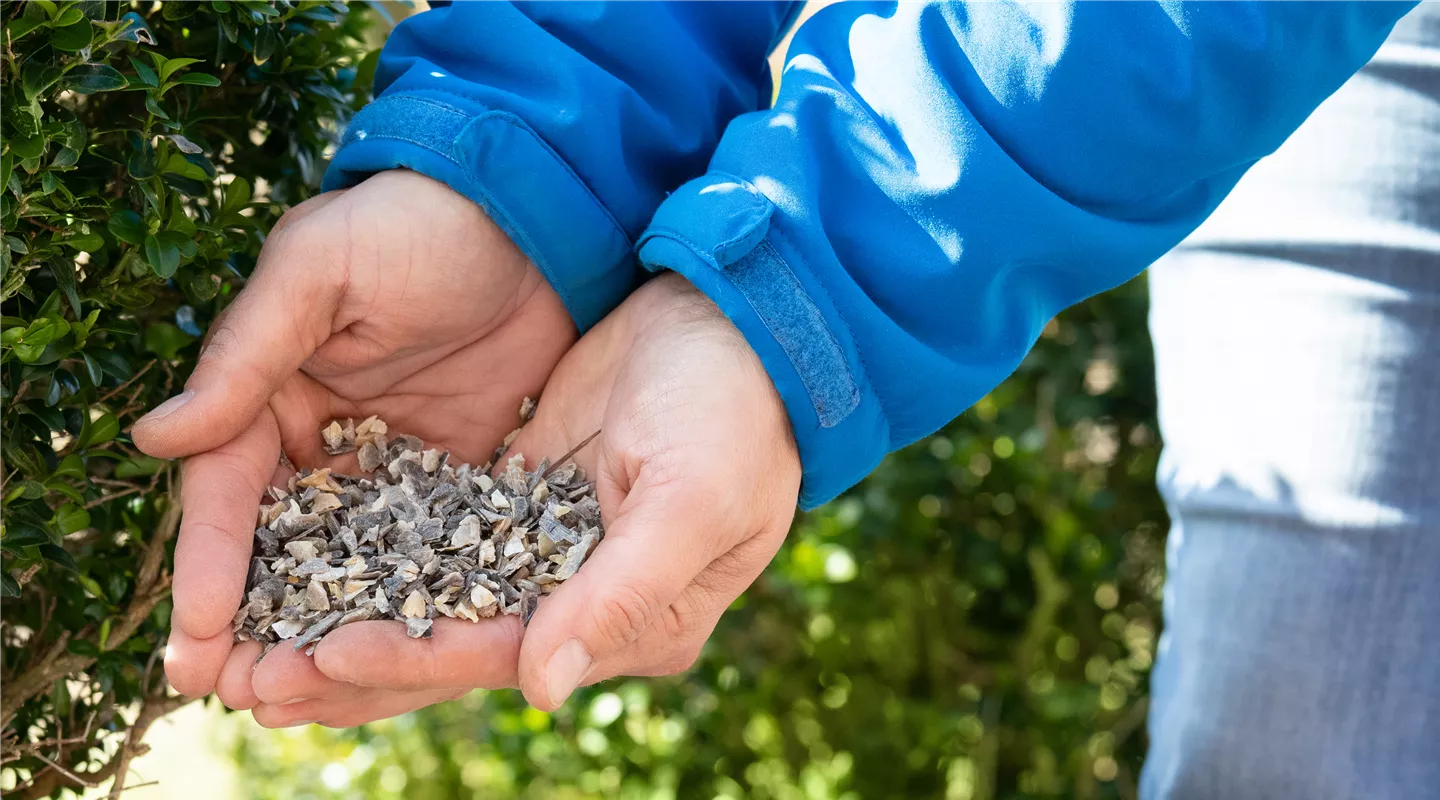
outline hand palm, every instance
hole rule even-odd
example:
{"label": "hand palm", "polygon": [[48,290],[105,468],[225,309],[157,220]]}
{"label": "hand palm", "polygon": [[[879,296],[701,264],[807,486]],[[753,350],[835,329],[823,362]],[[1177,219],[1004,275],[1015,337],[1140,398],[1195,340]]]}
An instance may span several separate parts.
{"label": "hand palm", "polygon": [[[599,428],[602,436],[575,456],[595,480],[607,526],[606,539],[583,570],[543,602],[527,630],[513,616],[472,623],[440,618],[432,640],[407,639],[402,626],[383,621],[353,623],[326,636],[312,658],[278,647],[252,670],[253,651],[236,650],[217,691],[231,708],[249,708],[263,726],[289,726],[311,721],[342,727],[391,716],[455,697],[471,688],[523,687],[532,704],[553,709],[578,681],[591,682],[618,674],[663,675],[687,668],[724,609],[763,568],[785,536],[798,489],[799,464],[783,408],[759,362],[734,327],[684,281],[673,274],[648,283],[577,344],[554,370],[535,418],[513,445],[533,462],[542,456],[558,457]],[[558,680],[550,675],[557,652],[570,641],[581,641],[589,659]]]}
{"label": "hand palm", "polygon": [[166,664],[173,683],[188,694],[210,692],[230,650],[228,618],[239,605],[255,512],[282,450],[298,465],[350,467],[355,456],[334,460],[324,454],[317,430],[332,418],[380,415],[398,431],[412,433],[467,460],[482,461],[516,424],[520,398],[537,393],[577,334],[559,299],[531,264],[473,203],[425,177],[403,172],[384,173],[347,192],[328,194],[292,210],[271,235],[251,283],[216,325],[187,391],[193,397],[168,414],[144,420],[135,429],[136,443],[155,456],[193,455],[185,467],[185,516],[176,556],[175,625]]}

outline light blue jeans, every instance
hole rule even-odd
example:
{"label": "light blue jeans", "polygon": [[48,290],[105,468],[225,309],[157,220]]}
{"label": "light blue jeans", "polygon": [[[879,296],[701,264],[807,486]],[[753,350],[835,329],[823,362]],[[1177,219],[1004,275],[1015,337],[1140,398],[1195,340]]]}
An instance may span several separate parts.
{"label": "light blue jeans", "polygon": [[1159,479],[1173,518],[1165,595],[1166,624],[1152,681],[1151,750],[1141,781],[1146,800],[1275,798],[1397,800],[1440,798],[1440,3],[1430,3],[1407,16],[1373,62],[1329,100],[1277,154],[1258,165],[1206,226],[1151,271],[1153,329],[1165,450]]}

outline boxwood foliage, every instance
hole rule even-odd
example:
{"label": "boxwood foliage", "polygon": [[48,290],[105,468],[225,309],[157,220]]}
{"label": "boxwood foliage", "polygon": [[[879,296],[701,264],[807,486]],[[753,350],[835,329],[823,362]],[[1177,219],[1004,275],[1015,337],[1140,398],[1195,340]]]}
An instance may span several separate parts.
{"label": "boxwood foliage", "polygon": [[0,298],[3,302],[0,407],[3,411],[3,691],[3,787],[19,798],[53,795],[123,774],[146,726],[181,700],[167,698],[159,661],[168,624],[169,557],[178,522],[177,470],[136,452],[125,432],[134,419],[182,385],[205,327],[235,292],[281,208],[315,192],[326,148],[364,93],[374,64],[363,41],[370,12],[350,12],[339,2],[33,2],[3,5],[3,124],[0,128]]}

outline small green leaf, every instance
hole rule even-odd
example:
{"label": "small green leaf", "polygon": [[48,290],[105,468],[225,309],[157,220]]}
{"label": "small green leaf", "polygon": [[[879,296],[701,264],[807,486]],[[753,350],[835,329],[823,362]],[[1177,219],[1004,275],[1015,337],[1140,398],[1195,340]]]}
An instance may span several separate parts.
{"label": "small green leaf", "polygon": [[18,598],[21,594],[21,588],[19,584],[8,572],[0,573],[0,595],[11,598]]}
{"label": "small green leaf", "polygon": [[179,265],[180,254],[178,248],[172,243],[162,241],[154,235],[147,235],[144,241],[144,250],[146,259],[156,275],[163,278],[169,278],[173,276]]}
{"label": "small green leaf", "polygon": [[191,236],[196,232],[196,224],[188,217],[182,204],[177,203],[173,205],[171,214],[165,225],[167,230]]}
{"label": "small green leaf", "polygon": [[200,63],[201,59],[185,57],[168,60],[159,66],[159,78],[162,83],[179,70],[192,64]]}
{"label": "small green leaf", "polygon": [[61,547],[53,544],[39,545],[39,552],[45,558],[72,572],[79,572],[79,566],[71,555]]}
{"label": "small green leaf", "polygon": [[162,460],[143,455],[138,455],[116,464],[114,473],[117,478],[123,479],[152,476],[164,468],[166,462]]}
{"label": "small green leaf", "polygon": [[267,25],[261,28],[256,32],[253,53],[254,63],[261,66],[274,55],[279,46],[279,36],[273,27]]}
{"label": "small green leaf", "polygon": [[98,387],[102,384],[104,374],[102,366],[88,353],[83,353],[82,357],[86,368],[87,374],[90,379],[93,386]]}
{"label": "small green leaf", "polygon": [[16,41],[28,33],[45,24],[43,20],[38,18],[32,18],[27,15],[12,21],[6,28],[12,42]]}
{"label": "small green leaf", "polygon": [[84,313],[81,308],[80,301],[77,290],[77,278],[74,260],[57,255],[50,258],[47,263],[59,287],[69,302],[77,318],[83,317]]}
{"label": "small green leaf", "polygon": [[92,349],[87,351],[86,355],[98,363],[103,371],[114,379],[122,381],[126,380],[131,376],[132,371],[128,361],[123,357],[113,351],[102,349]]}
{"label": "small green leaf", "polygon": [[183,153],[172,151],[161,170],[162,173],[175,174],[195,180],[204,181],[210,177],[204,168],[188,160]]}
{"label": "small green leaf", "polygon": [[22,69],[21,81],[22,91],[27,102],[33,102],[40,94],[60,80],[64,73],[57,67],[33,60]]}
{"label": "small green leaf", "polygon": [[188,258],[193,257],[196,251],[196,246],[192,237],[182,232],[166,230],[156,234],[156,237],[162,246],[174,246],[182,258]]}
{"label": "small green leaf", "polygon": [[78,583],[91,595],[97,599],[104,600],[105,596],[103,589],[94,579],[82,573],[78,573],[73,576]]}
{"label": "small green leaf", "polygon": [[68,146],[60,149],[51,163],[52,168],[63,169],[73,166],[79,161],[80,153],[77,149]]}
{"label": "small green leaf", "polygon": [[10,139],[7,143],[10,148],[11,153],[22,160],[26,160],[38,157],[45,151],[46,142],[44,138],[40,136],[32,137],[17,137]]}
{"label": "small green leaf", "polygon": [[189,293],[196,299],[203,302],[213,299],[217,295],[222,284],[220,276],[212,273],[197,272],[191,276],[188,288]]}
{"label": "small green leaf", "polygon": [[189,335],[182,331],[175,325],[168,323],[158,323],[148,327],[145,331],[144,340],[146,349],[166,360],[174,360],[179,350],[194,341],[195,337]]}
{"label": "small green leaf", "polygon": [[145,106],[148,111],[157,117],[164,120],[168,120],[170,115],[160,106],[154,97],[147,96],[145,100]]}
{"label": "small green leaf", "polygon": [[66,77],[71,88],[79,94],[91,94],[122,89],[128,87],[128,81],[123,74],[113,67],[101,64],[85,64],[73,68]]}
{"label": "small green leaf", "polygon": [[252,195],[252,190],[248,180],[237,176],[226,186],[223,201],[221,205],[221,211],[222,215],[240,211],[250,202]]}
{"label": "small green leaf", "polygon": [[[100,651],[96,644],[86,639],[74,639],[67,644],[67,649],[74,654],[90,658],[96,658],[100,656]],[[87,583],[86,588],[90,588]],[[97,583],[95,588],[99,588]]]}
{"label": "small green leaf", "polygon": [[165,183],[185,194],[192,197],[205,197],[208,193],[207,188],[204,182],[170,173],[162,176]]}
{"label": "small green leaf", "polygon": [[[13,551],[29,546],[33,546],[52,542],[53,537],[46,529],[38,525],[22,522],[7,525],[6,534],[3,540],[5,546]],[[7,494],[6,500],[7,504],[13,502],[15,498],[9,496],[13,491]]]}
{"label": "small green leaf", "polygon": [[52,24],[57,28],[60,28],[72,25],[84,19],[84,13],[82,9],[75,5],[71,5],[58,13]]}
{"label": "small green leaf", "polygon": [[65,52],[77,52],[90,46],[93,36],[93,27],[89,21],[83,19],[83,13],[77,8],[67,9],[66,15],[73,11],[75,16],[79,21],[68,24],[64,27],[59,27],[51,34],[50,43],[52,47]]}
{"label": "small green leaf", "polygon": [[20,499],[31,500],[37,499],[45,496],[46,492],[45,486],[40,482],[32,480],[23,480],[20,485],[21,491],[19,497]]}
{"label": "small green leaf", "polygon": [[108,230],[119,240],[134,245],[143,245],[147,231],[143,221],[139,214],[127,209],[112,216],[107,225]]}
{"label": "small green leaf", "polygon": [[216,77],[208,74],[200,73],[189,73],[176,79],[176,83],[180,84],[210,87],[220,86],[220,80]]}
{"label": "small green leaf", "polygon": [[[52,377],[49,387],[45,396],[45,402],[47,406],[55,406],[61,398],[61,392],[63,388],[63,382]],[[42,361],[41,357],[33,360],[37,363]]]}
{"label": "small green leaf", "polygon": [[50,478],[84,478],[86,474],[84,461],[78,454],[72,453],[62,458]]}
{"label": "small green leaf", "polygon": [[127,162],[127,171],[133,177],[139,180],[143,180],[154,176],[155,172],[154,155],[149,146],[147,145],[132,152]]}
{"label": "small green leaf", "polygon": [[83,447],[89,447],[103,444],[113,439],[119,432],[119,426],[118,419],[109,412],[105,412],[89,422],[77,441],[77,445]]}
{"label": "small green leaf", "polygon": [[130,56],[129,61],[135,69],[139,80],[145,85],[152,87],[158,87],[160,81],[153,69],[142,61],[134,56]]}
{"label": "small green leaf", "polygon": [[54,523],[62,536],[83,530],[91,525],[91,515],[87,510],[73,503],[68,503],[58,508],[55,514]]}
{"label": "small green leaf", "polygon": [[124,597],[127,593],[129,588],[129,582],[124,574],[120,572],[115,572],[110,574],[107,580],[107,594],[112,601],[118,604]]}
{"label": "small green leaf", "polygon": [[61,241],[60,244],[87,252],[94,252],[104,247],[104,239],[98,233],[82,233],[68,238]]}

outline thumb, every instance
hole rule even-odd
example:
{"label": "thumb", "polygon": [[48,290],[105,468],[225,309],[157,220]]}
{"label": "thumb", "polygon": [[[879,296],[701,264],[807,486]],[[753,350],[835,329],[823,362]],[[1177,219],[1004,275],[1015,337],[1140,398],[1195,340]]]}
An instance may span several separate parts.
{"label": "thumb", "polygon": [[677,627],[669,622],[672,607],[692,581],[714,558],[720,521],[706,513],[704,498],[679,481],[649,488],[637,484],[627,496],[619,514],[607,519],[607,533],[585,565],[556,592],[541,602],[525,634],[520,653],[520,685],[529,704],[544,710],[555,710],[590,674],[609,674],[606,663],[627,660],[626,650],[647,631],[658,625]]}
{"label": "thumb", "polygon": [[243,432],[278,389],[329,336],[345,286],[345,264],[329,255],[328,241],[343,231],[313,233],[317,226],[292,224],[269,238],[253,276],[237,299],[216,321],[184,391],[161,404],[136,423],[131,434],[138,448],[160,459],[186,456],[215,448]]}

